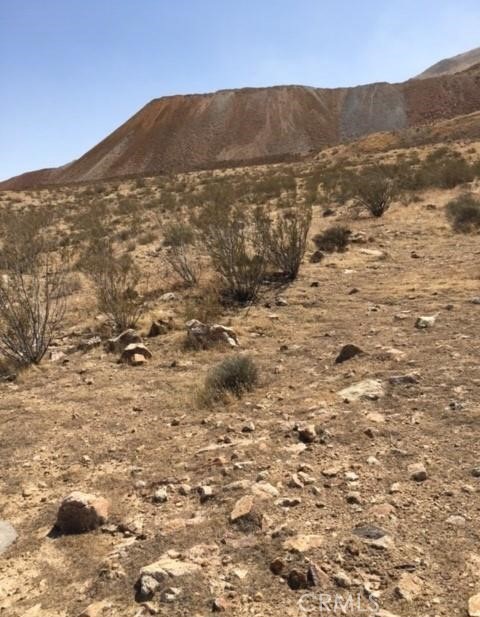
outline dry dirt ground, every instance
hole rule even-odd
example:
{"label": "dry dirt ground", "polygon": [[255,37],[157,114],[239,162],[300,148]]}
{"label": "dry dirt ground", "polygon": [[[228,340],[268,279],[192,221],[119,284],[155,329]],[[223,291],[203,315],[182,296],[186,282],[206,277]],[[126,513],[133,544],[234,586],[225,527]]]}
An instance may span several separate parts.
{"label": "dry dirt ground", "polygon": [[[480,592],[480,480],[472,471],[480,466],[480,374],[477,337],[480,307],[471,300],[480,295],[478,235],[453,235],[442,209],[454,192],[431,192],[418,203],[394,205],[381,221],[362,217],[347,224],[372,239],[314,265],[306,259],[297,281],[285,290],[270,291],[258,306],[225,314],[221,322],[236,329],[243,351],[250,354],[260,366],[260,387],[239,400],[209,408],[197,407],[194,395],[207,369],[234,351],[216,349],[196,352],[183,349],[182,291],[173,302],[158,305],[158,314],[172,313],[177,327],[170,333],[147,341],[154,358],[141,368],[120,365],[100,347],[68,355],[68,362],[48,362],[22,373],[16,382],[0,384],[0,441],[2,464],[0,479],[0,515],[17,529],[18,539],[0,558],[0,615],[7,617],[77,617],[88,605],[105,599],[103,616],[133,617],[147,614],[202,616],[223,608],[226,615],[273,616],[327,615],[342,614],[414,617],[466,616],[468,599]],[[110,525],[86,535],[49,537],[60,500],[74,489],[94,493],[112,500]],[[182,591],[173,603],[163,602],[159,592],[146,606],[136,602],[134,587],[140,569],[166,553],[201,564],[199,573],[170,582]],[[277,557],[284,561],[284,574],[316,564],[323,572],[319,586],[295,590],[269,568]],[[238,498],[253,493],[263,526],[240,529],[228,520]],[[380,380],[385,394],[375,400],[346,401],[339,391],[365,379]],[[342,345],[356,343],[366,353],[337,366],[334,361]],[[96,323],[92,298],[73,299],[85,322]],[[301,443],[297,426],[316,424],[318,437],[312,444]],[[319,536],[304,550],[290,550],[287,542],[302,534]],[[368,525],[386,532],[377,545],[357,534]],[[414,328],[419,315],[436,315],[435,326],[422,330]],[[423,462],[428,479],[414,482],[408,467]],[[324,219],[316,207],[312,234],[341,217]],[[83,328],[69,330],[63,344],[76,344]],[[156,504],[152,496],[159,487],[167,488],[168,501]],[[210,485],[214,496],[203,501],[196,488]],[[276,305],[278,295],[288,304]]]}

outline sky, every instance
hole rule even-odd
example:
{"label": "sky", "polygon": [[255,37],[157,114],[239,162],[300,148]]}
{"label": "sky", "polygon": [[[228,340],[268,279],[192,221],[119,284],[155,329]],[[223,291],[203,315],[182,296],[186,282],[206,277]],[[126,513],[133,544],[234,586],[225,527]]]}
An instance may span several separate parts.
{"label": "sky", "polygon": [[81,156],[152,99],[171,94],[206,92],[227,88],[284,84],[300,84],[321,87],[351,86],[378,81],[398,82],[412,77],[440,59],[480,46],[480,0],[0,0],[0,180],[28,170],[61,165]]}

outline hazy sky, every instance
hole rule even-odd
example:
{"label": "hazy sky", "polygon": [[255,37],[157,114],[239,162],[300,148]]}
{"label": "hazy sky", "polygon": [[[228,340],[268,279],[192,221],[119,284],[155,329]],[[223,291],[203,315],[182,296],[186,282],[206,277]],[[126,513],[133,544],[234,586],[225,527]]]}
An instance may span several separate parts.
{"label": "hazy sky", "polygon": [[376,81],[402,81],[418,73],[437,60],[480,46],[480,0],[0,0],[0,179],[31,169],[63,164],[81,155],[153,98],[168,94],[202,92],[226,88],[280,84],[302,84],[322,87],[347,86]]}

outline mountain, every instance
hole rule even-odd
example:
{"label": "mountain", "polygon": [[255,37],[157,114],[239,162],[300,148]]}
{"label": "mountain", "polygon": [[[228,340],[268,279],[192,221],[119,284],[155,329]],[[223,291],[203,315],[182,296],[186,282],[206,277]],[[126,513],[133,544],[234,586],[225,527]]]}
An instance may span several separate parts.
{"label": "mountain", "polygon": [[111,178],[185,171],[218,167],[281,161],[304,156],[329,146],[381,131],[397,131],[480,111],[480,65],[470,66],[465,71],[451,74],[454,66],[462,67],[472,61],[479,49],[463,55],[471,59],[443,61],[443,66],[450,61],[448,73],[427,78],[426,72],[439,70],[437,64],[417,78],[399,84],[379,83],[349,88],[326,89],[300,86],[282,86],[219,91],[215,93],[171,96],[153,100],[97,145],[77,160],[61,167],[25,173],[0,183],[0,189],[20,189],[44,185],[95,181]]}
{"label": "mountain", "polygon": [[417,76],[416,79],[424,79],[432,77],[437,77],[443,75],[449,75],[464,71],[480,63],[480,47],[479,47],[467,52],[439,61]]}

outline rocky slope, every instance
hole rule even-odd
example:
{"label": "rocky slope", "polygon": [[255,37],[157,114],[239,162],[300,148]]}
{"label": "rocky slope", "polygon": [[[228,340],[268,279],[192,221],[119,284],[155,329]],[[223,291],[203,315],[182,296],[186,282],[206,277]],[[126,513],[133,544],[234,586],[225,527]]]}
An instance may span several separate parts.
{"label": "rocky slope", "polygon": [[451,58],[444,59],[433,65],[416,77],[416,79],[423,79],[456,73],[464,71],[479,63],[480,63],[480,47],[479,47],[464,53],[459,54]]}
{"label": "rocky slope", "polygon": [[30,172],[0,183],[0,189],[19,189],[42,185],[93,181],[116,177],[156,174],[262,162],[281,161],[306,156],[325,147],[382,131],[396,131],[466,114],[480,110],[480,65],[461,73],[408,81],[400,84],[378,83],[351,88],[325,89],[300,86],[284,86],[220,91],[215,93],[165,97],[153,100],[114,132],[79,159],[63,167]]}

